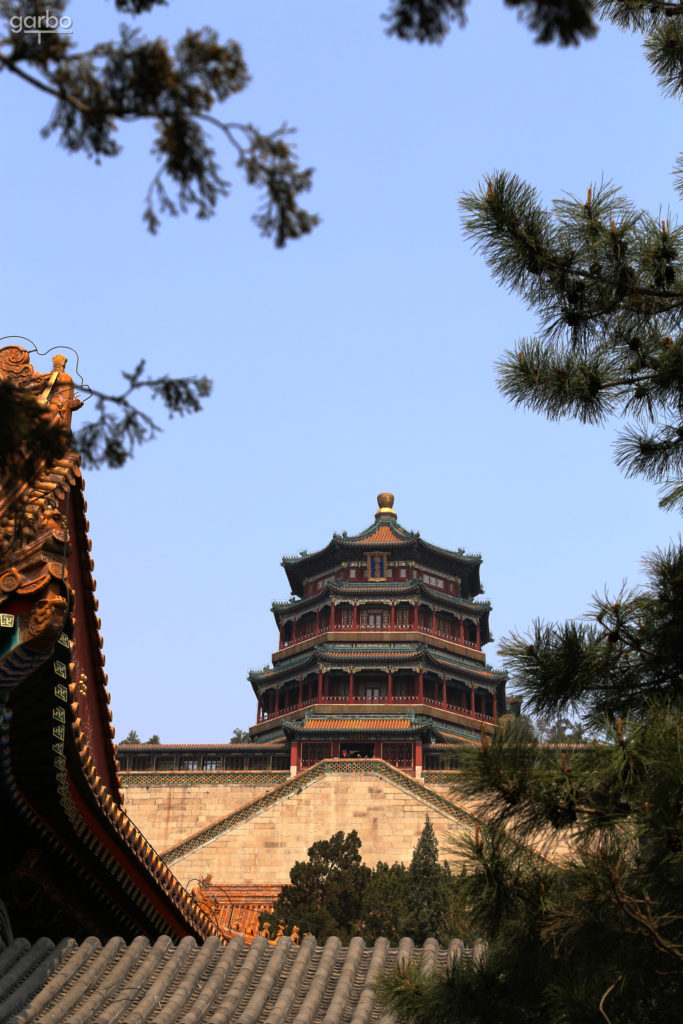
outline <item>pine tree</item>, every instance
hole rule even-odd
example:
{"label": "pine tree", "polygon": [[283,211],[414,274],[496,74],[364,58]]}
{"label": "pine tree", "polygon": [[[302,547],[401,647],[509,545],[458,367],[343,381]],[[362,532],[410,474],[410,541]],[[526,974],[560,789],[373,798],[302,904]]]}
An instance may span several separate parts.
{"label": "pine tree", "polygon": [[276,935],[282,923],[288,935],[295,925],[300,931],[314,933],[321,944],[331,935],[338,935],[347,943],[356,932],[360,917],[362,898],[371,873],[369,868],[362,864],[360,854],[361,840],[354,829],[346,835],[340,830],[328,840],[317,841],[308,849],[308,861],[297,861],[290,871],[290,884],[284,886],[270,913],[263,913],[260,918],[260,926],[269,928],[272,938]]}
{"label": "pine tree", "polygon": [[[479,188],[462,199],[465,228],[487,260],[495,278],[518,295],[538,314],[538,336],[520,341],[499,363],[499,387],[514,404],[542,412],[551,419],[570,416],[586,423],[600,423],[617,414],[627,420],[616,445],[616,460],[628,475],[640,475],[661,485],[663,507],[683,509],[683,335],[681,331],[683,230],[669,218],[639,210],[610,183],[591,184],[581,195],[558,200],[547,210],[534,188],[505,170],[486,176]],[[683,97],[683,4],[653,0],[604,0],[595,5],[605,19],[645,34],[645,52],[665,94]],[[683,161],[680,157],[675,180],[677,192],[683,196]]]}
{"label": "pine tree", "polygon": [[[487,823],[462,845],[470,866],[462,890],[474,930],[488,942],[478,964],[455,964],[444,978],[426,977],[417,967],[380,985],[382,997],[404,1022],[488,1022],[670,1024],[679,1020],[683,988],[683,544],[650,555],[645,586],[595,598],[590,614],[581,622],[535,623],[529,636],[513,635],[501,645],[513,686],[524,694],[526,713],[571,721],[600,738],[572,751],[542,746],[525,720],[502,719],[495,736],[463,754],[457,792],[477,799]],[[539,314],[539,336],[522,342],[500,362],[501,389],[514,402],[554,417],[569,416],[594,423],[616,414],[627,420],[617,445],[617,460],[627,473],[643,475],[661,485],[663,506],[683,508],[683,353],[681,261],[682,232],[674,223],[639,212],[610,185],[592,186],[582,198],[562,200],[546,211],[532,187],[503,171],[486,177],[482,186],[463,200],[467,227],[497,277]],[[675,95],[683,94],[683,4],[625,0],[595,4],[604,17],[646,33],[646,52],[665,90]],[[676,184],[683,194],[683,163]]]}
{"label": "pine tree", "polygon": [[406,914],[403,926],[405,934],[413,938],[416,943],[421,945],[428,937],[441,937],[450,901],[449,888],[445,870],[439,862],[439,845],[431,822],[427,814],[424,828],[416,845],[407,874]]}
{"label": "pine tree", "polygon": [[406,906],[409,888],[409,881],[406,867],[401,863],[387,864],[380,861],[373,871],[364,892],[361,909],[359,932],[367,942],[373,942],[380,937],[387,937],[392,945],[396,945],[402,936],[408,934],[406,928]]}

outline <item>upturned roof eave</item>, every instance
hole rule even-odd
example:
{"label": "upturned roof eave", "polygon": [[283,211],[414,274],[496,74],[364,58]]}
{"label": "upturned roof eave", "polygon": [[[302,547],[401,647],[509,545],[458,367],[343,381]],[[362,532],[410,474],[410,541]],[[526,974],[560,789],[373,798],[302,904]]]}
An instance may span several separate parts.
{"label": "upturned roof eave", "polygon": [[[294,556],[283,556],[281,563],[285,570],[293,592],[299,596],[302,589],[304,579],[315,574],[314,563],[329,558],[334,552],[343,551],[373,550],[373,545],[369,540],[381,524],[387,526],[395,536],[395,541],[378,541],[376,545],[379,550],[387,546],[390,550],[405,549],[415,546],[425,551],[467,569],[471,572],[478,569],[482,561],[481,554],[469,554],[442,548],[423,540],[418,532],[407,531],[391,518],[381,517],[360,533],[352,536],[335,533],[330,541],[324,548],[312,553],[307,553]],[[478,571],[476,579],[478,585]]]}
{"label": "upturned roof eave", "polygon": [[[322,643],[311,648],[303,654],[289,661],[284,661],[267,670],[253,670],[247,675],[257,696],[264,684],[276,683],[292,671],[313,663],[356,662],[367,664],[369,658],[402,661],[429,661],[438,666],[447,668],[454,672],[461,672],[486,681],[491,684],[497,684],[507,679],[507,672],[499,670],[491,670],[470,664],[459,656],[442,654],[427,644],[417,642],[404,644],[401,648],[373,645],[372,649],[354,647],[345,649],[339,644]],[[371,671],[373,666],[369,663],[368,667]]]}
{"label": "upturned roof eave", "polygon": [[447,604],[473,612],[491,612],[492,606],[488,600],[478,601],[455,595],[451,595],[425,584],[423,580],[414,579],[409,581],[387,582],[357,582],[351,583],[344,581],[326,580],[322,589],[313,594],[298,600],[277,601],[272,603],[271,609],[278,625],[288,612],[299,612],[308,608],[312,608],[322,600],[330,596],[376,597],[420,593],[429,598],[437,598]]}

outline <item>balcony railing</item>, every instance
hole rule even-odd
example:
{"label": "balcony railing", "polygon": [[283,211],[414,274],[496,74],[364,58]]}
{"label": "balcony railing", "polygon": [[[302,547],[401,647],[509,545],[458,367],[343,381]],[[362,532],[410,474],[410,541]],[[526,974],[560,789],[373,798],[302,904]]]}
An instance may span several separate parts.
{"label": "balcony railing", "polygon": [[495,722],[494,716],[482,711],[478,710],[473,713],[470,706],[457,705],[434,697],[425,695],[421,698],[416,694],[404,695],[392,694],[391,699],[386,693],[379,695],[354,694],[352,697],[348,695],[323,695],[319,700],[317,696],[305,700],[298,704],[290,705],[280,710],[268,712],[262,711],[258,719],[259,723],[269,721],[319,703],[340,705],[352,703],[365,705],[422,703],[429,706],[456,713],[480,721]]}
{"label": "balcony railing", "polygon": [[345,632],[352,631],[365,633],[380,632],[416,631],[444,639],[449,642],[475,650],[480,650],[475,640],[461,639],[451,631],[443,629],[432,629],[431,625],[421,622],[416,626],[413,622],[407,623],[396,623],[392,626],[388,624],[375,625],[344,623],[336,623],[333,627],[328,624],[320,626],[318,631],[313,630],[297,636],[295,640],[282,640],[278,649],[283,650],[319,636],[332,632]]}

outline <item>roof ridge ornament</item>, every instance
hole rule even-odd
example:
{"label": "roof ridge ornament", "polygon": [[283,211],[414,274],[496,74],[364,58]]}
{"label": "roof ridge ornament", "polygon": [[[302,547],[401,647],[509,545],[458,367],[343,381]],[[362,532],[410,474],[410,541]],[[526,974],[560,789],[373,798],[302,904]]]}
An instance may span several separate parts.
{"label": "roof ridge ornament", "polygon": [[397,521],[397,515],[393,508],[394,500],[394,495],[389,492],[381,492],[377,497],[378,509],[375,515],[375,519],[384,518],[390,518]]}

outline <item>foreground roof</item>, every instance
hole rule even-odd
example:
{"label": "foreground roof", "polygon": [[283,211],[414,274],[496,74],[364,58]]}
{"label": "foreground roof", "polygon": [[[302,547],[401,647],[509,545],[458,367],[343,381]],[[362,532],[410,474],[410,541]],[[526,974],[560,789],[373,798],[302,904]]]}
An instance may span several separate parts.
{"label": "foreground roof", "polygon": [[92,936],[79,944],[67,938],[56,945],[44,938],[32,945],[20,938],[0,952],[0,1018],[8,1024],[22,1024],[36,1020],[73,1024],[94,1021],[132,1021],[156,1024],[198,1024],[234,1021],[276,1024],[295,1019],[301,1024],[349,1022],[360,1024],[382,1019],[373,988],[377,978],[413,961],[430,970],[443,970],[456,959],[479,959],[484,948],[480,942],[471,951],[454,939],[445,950],[432,938],[417,950],[411,939],[403,938],[395,949],[383,937],[369,947],[358,937],[345,948],[335,936],[320,948],[312,936],[305,936],[299,946],[286,936],[273,945],[258,936],[250,945],[238,936],[225,947],[214,936],[199,946],[190,936],[175,945],[165,936],[152,945],[142,936],[127,944],[120,936],[103,945]]}
{"label": "foreground roof", "polygon": [[[30,936],[112,934],[206,938],[217,930],[123,811],[96,596],[79,456],[67,449],[62,458],[40,462],[36,476],[29,481],[15,480],[8,471],[0,481],[0,741],[0,893],[16,930]],[[68,431],[72,410],[80,406],[62,356],[54,356],[52,373],[36,373],[24,348],[10,346],[0,349],[0,379],[36,398],[36,415]]]}

